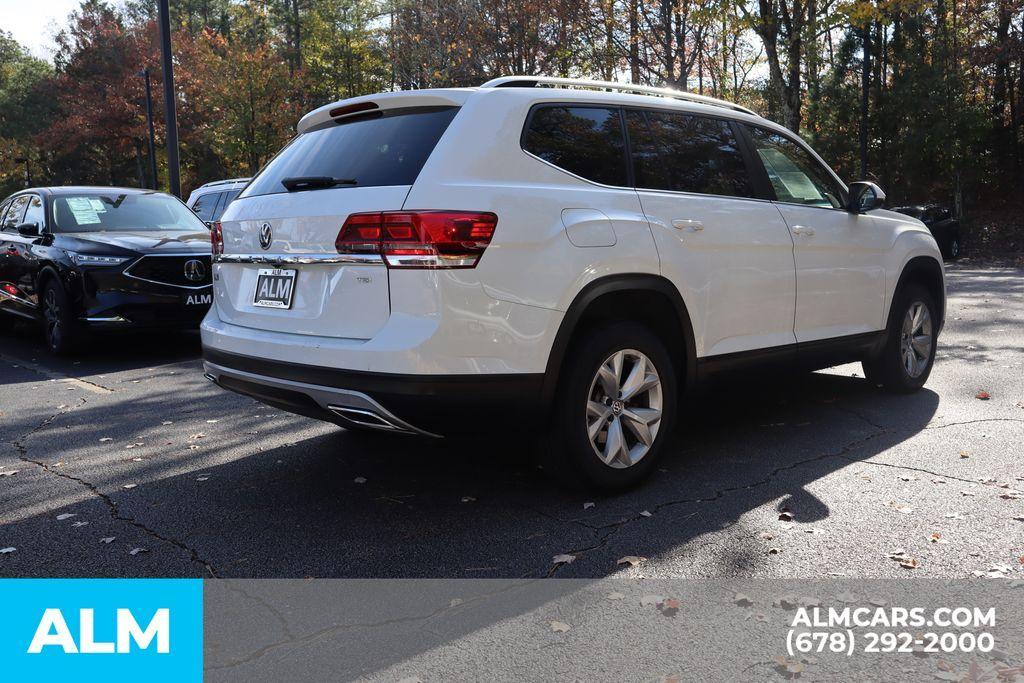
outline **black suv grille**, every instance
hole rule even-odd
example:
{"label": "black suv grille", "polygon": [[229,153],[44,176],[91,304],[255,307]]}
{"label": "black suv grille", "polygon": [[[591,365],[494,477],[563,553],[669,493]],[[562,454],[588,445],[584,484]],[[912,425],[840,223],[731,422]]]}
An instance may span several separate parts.
{"label": "black suv grille", "polygon": [[[188,287],[199,287],[211,284],[211,255],[185,255],[165,256],[153,255],[145,256],[124,271],[129,276],[146,280],[175,286]],[[186,264],[191,261],[198,261],[202,267],[197,269],[193,264],[186,269]],[[197,279],[190,279],[186,273],[187,269]]]}

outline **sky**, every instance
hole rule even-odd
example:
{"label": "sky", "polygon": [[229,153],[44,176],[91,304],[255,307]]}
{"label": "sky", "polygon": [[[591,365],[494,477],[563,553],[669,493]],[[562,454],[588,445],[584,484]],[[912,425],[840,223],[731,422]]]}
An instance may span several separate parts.
{"label": "sky", "polygon": [[0,0],[0,28],[10,33],[35,56],[52,61],[55,44],[53,38],[60,29],[67,25],[67,16],[79,7],[81,0]]}

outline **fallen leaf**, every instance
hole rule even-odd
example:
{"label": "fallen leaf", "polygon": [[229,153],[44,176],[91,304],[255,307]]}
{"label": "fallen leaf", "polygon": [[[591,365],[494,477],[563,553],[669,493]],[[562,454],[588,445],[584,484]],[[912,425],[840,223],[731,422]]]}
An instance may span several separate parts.
{"label": "fallen leaf", "polygon": [[475,497],[469,496],[465,496],[461,498],[461,502],[464,503],[469,503],[474,502],[477,500]]}
{"label": "fallen leaf", "polygon": [[57,521],[62,521],[70,518],[76,516],[76,513],[62,513],[64,514],[57,515],[56,518]]}
{"label": "fallen leaf", "polygon": [[782,551],[777,547],[772,547],[768,549],[767,554],[770,555],[775,555],[780,553]]}
{"label": "fallen leaf", "polygon": [[976,399],[983,400],[988,400],[991,398],[990,394],[986,391],[979,391],[975,396]]}
{"label": "fallen leaf", "polygon": [[129,550],[129,554],[133,556],[137,555],[141,553],[148,552],[148,549],[142,548],[135,548],[130,551]]}
{"label": "fallen leaf", "polygon": [[209,419],[205,421],[210,424],[211,424],[219,422],[219,420],[217,419]]}
{"label": "fallen leaf", "polygon": [[196,478],[197,483],[198,482],[204,482],[209,480],[209,476],[200,476]]}
{"label": "fallen leaf", "polygon": [[73,527],[80,527],[88,525],[90,523],[87,521],[77,521],[72,524]]}
{"label": "fallen leaf", "polygon": [[617,561],[617,565],[628,564],[632,566],[636,566],[648,560],[646,557],[638,556],[624,556]]}
{"label": "fallen leaf", "polygon": [[0,549],[0,554],[7,554],[12,553],[16,551],[16,547],[8,547]]}
{"label": "fallen leaf", "polygon": [[106,544],[110,544],[114,541],[116,537],[106,537],[100,539],[100,543]]}
{"label": "fallen leaf", "polygon": [[775,668],[777,672],[786,678],[795,678],[800,676],[804,669],[804,665],[799,660],[790,660],[782,656],[775,657]]}
{"label": "fallen leaf", "polygon": [[114,440],[110,437],[103,437],[99,439],[99,442],[108,442]]}
{"label": "fallen leaf", "polygon": [[192,441],[200,439],[205,438],[205,433],[198,433],[188,436],[186,440]]}
{"label": "fallen leaf", "polygon": [[552,564],[568,564],[573,562],[576,558],[576,556],[571,554],[561,554],[555,555],[552,559]]}
{"label": "fallen leaf", "polygon": [[899,563],[901,567],[908,569],[916,569],[919,565],[918,559],[908,557],[900,560]]}
{"label": "fallen leaf", "polygon": [[570,625],[563,622],[557,621],[551,621],[550,624],[551,631],[557,633],[566,632],[571,629]]}
{"label": "fallen leaf", "polygon": [[639,512],[639,514],[643,517],[651,517],[652,513],[646,510]]}
{"label": "fallen leaf", "polygon": [[677,614],[680,607],[680,603],[679,600],[672,598],[666,598],[657,605],[658,610],[665,616],[673,617]]}
{"label": "fallen leaf", "polygon": [[943,544],[948,544],[948,540],[942,539],[941,534],[937,532],[933,532],[929,537],[930,543]]}
{"label": "fallen leaf", "polygon": [[169,425],[173,424],[173,421],[164,421],[160,424],[167,426],[165,425]]}
{"label": "fallen leaf", "polygon": [[585,510],[595,506],[595,503],[591,502],[586,502],[584,503],[583,504],[583,509]]}
{"label": "fallen leaf", "polygon": [[965,459],[969,458],[970,456],[969,452],[964,451],[960,451],[959,454],[960,458]]}
{"label": "fallen leaf", "polygon": [[19,471],[20,470],[9,470],[7,471],[0,471],[0,477],[8,477],[16,475]]}
{"label": "fallen leaf", "polygon": [[746,595],[742,593],[736,593],[733,598],[734,604],[743,607],[748,607],[753,605],[754,603],[752,599]]}
{"label": "fallen leaf", "polygon": [[131,489],[136,487],[138,485],[136,484],[127,484],[123,485],[124,490],[125,489]]}
{"label": "fallen leaf", "polygon": [[789,510],[784,508],[780,513],[778,517],[779,521],[792,521],[794,517],[793,513]]}
{"label": "fallen leaf", "polygon": [[903,514],[910,514],[914,512],[914,508],[907,506],[898,506],[894,509]]}

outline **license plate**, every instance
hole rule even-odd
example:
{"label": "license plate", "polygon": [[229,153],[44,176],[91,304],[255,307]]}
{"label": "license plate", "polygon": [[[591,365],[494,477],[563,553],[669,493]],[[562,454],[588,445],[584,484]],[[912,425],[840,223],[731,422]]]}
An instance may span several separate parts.
{"label": "license plate", "polygon": [[282,309],[287,309],[291,307],[297,271],[293,269],[259,269],[253,303],[254,306]]}

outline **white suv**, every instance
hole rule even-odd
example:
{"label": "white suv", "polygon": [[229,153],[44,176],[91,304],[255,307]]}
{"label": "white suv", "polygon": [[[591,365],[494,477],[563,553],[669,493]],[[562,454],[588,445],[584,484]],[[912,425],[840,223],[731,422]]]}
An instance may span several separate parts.
{"label": "white suv", "polygon": [[679,398],[696,383],[720,371],[781,362],[804,370],[861,360],[870,380],[892,392],[918,390],[929,376],[946,307],[941,252],[921,221],[880,209],[884,194],[870,182],[845,185],[799,137],[739,106],[681,92],[600,82],[512,76],[470,88],[394,92],[350,99],[317,109],[300,120],[297,137],[260,171],[214,227],[214,304],[202,325],[205,374],[218,385],[290,411],[353,427],[438,437],[509,423],[527,438],[540,420],[546,423],[545,466],[578,483],[607,490],[633,485],[651,471],[672,430]]}

